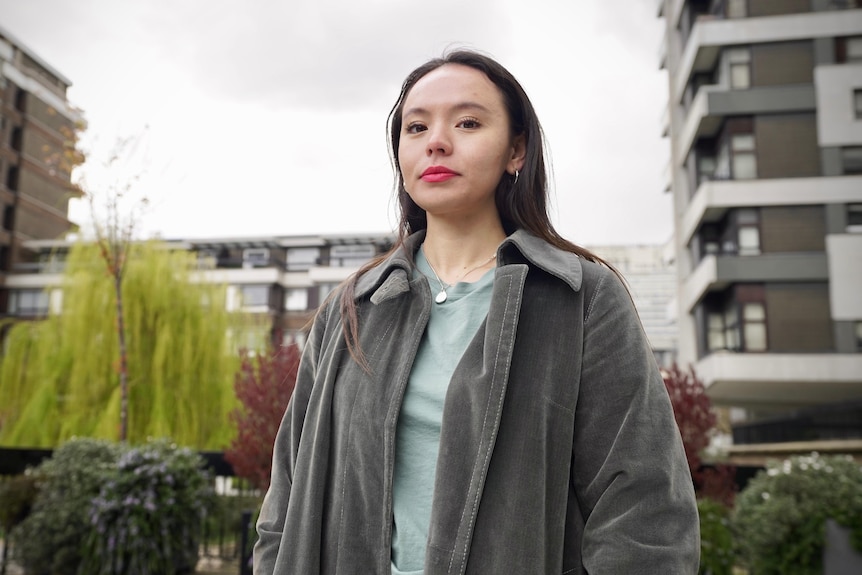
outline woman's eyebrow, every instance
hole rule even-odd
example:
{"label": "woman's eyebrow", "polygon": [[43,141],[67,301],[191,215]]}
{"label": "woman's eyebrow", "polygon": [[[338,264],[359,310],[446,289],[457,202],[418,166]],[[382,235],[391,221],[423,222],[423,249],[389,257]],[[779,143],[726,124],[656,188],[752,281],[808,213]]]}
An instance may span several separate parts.
{"label": "woman's eyebrow", "polygon": [[[455,111],[461,111],[476,110],[488,113],[491,111],[485,106],[477,102],[465,101],[452,106],[451,109]],[[403,116],[413,115],[414,114],[419,115],[428,113],[427,109],[420,107],[412,107],[404,111]]]}

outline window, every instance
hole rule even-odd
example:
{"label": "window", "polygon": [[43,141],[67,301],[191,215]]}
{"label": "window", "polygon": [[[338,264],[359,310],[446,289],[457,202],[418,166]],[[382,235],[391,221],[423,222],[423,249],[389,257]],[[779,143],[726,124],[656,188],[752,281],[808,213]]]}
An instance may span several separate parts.
{"label": "window", "polygon": [[747,47],[728,50],[728,57],[731,89],[739,90],[750,88],[750,51]]}
{"label": "window", "polygon": [[23,88],[18,88],[16,92],[15,99],[15,109],[20,112],[26,112],[27,93]]}
{"label": "window", "polygon": [[743,18],[747,17],[747,0],[728,0],[727,5],[727,10],[726,15],[728,19]]}
{"label": "window", "polygon": [[743,319],[743,338],[745,351],[767,351],[766,328],[766,317],[764,303],[745,303],[743,306],[742,321]]}
{"label": "window", "polygon": [[857,351],[862,351],[862,321],[857,321],[855,324],[855,331],[856,345]]}
{"label": "window", "polygon": [[724,294],[712,294],[705,303],[706,319],[706,344],[709,352],[723,350],[753,352],[763,352],[768,350],[768,345],[765,303],[763,299],[765,295],[763,285],[747,284],[740,284],[731,288]]}
{"label": "window", "polygon": [[855,146],[853,147],[846,147],[842,148],[842,162],[843,174],[848,175],[855,175],[862,174],[862,146]]}
{"label": "window", "polygon": [[308,288],[287,288],[285,295],[285,310],[290,311],[306,311],[308,308]]}
{"label": "window", "polygon": [[317,265],[320,254],[320,248],[291,248],[287,250],[287,270],[292,271],[307,270],[313,266]]}
{"label": "window", "polygon": [[847,222],[846,231],[852,233],[857,233],[862,232],[862,204],[847,204]]}
{"label": "window", "polygon": [[755,142],[753,134],[735,134],[731,136],[732,174],[733,179],[752,179],[757,178],[757,174],[755,150]]}
{"label": "window", "polygon": [[270,262],[270,254],[268,249],[264,248],[251,248],[243,250],[243,268],[267,267]]}
{"label": "window", "polygon": [[738,254],[742,256],[753,255],[758,255],[761,253],[759,241],[759,215],[757,209],[742,209],[736,212]]}
{"label": "window", "polygon": [[727,349],[724,330],[724,319],[722,313],[710,313],[708,316],[708,347],[709,351],[714,351]]}
{"label": "window", "polygon": [[17,166],[9,166],[7,173],[6,182],[6,186],[9,190],[14,191],[18,191],[19,177],[19,170]]}
{"label": "window", "polygon": [[856,119],[862,119],[862,89],[854,89],[853,97],[854,113]]}
{"label": "window", "polygon": [[256,307],[267,307],[269,299],[269,286],[265,285],[242,285],[240,289],[241,300],[243,308]]}
{"label": "window", "polygon": [[705,181],[713,180],[716,170],[716,158],[712,156],[702,156],[698,158],[698,183],[701,184]]}
{"label": "window", "polygon": [[49,296],[48,292],[38,289],[23,289],[10,291],[9,312],[12,315],[27,316],[36,316],[47,315],[49,307]]}
{"label": "window", "polygon": [[14,222],[14,215],[15,213],[14,206],[10,205],[6,205],[3,209],[2,228],[6,230],[13,230]]}
{"label": "window", "polygon": [[23,134],[22,128],[20,126],[16,126],[12,131],[10,141],[10,145],[12,149],[19,152],[22,150]]}
{"label": "window", "polygon": [[849,62],[858,62],[862,61],[862,36],[858,36],[845,39],[845,56],[844,61]]}

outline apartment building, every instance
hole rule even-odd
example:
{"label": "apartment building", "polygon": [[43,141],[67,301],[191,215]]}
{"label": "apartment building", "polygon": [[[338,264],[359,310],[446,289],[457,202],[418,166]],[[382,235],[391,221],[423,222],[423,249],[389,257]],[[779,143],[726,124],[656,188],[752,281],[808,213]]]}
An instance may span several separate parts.
{"label": "apartment building", "polygon": [[74,129],[83,122],[81,115],[69,105],[65,94],[71,82],[0,26],[0,315],[41,304],[46,295],[35,296],[39,301],[32,301],[25,295],[22,299],[10,294],[5,284],[10,272],[26,260],[32,259],[24,246],[27,241],[60,238],[73,227],[68,218],[68,201],[78,193],[70,186],[72,166],[67,152],[72,152]]}
{"label": "apartment building", "polygon": [[[317,308],[325,299],[331,290],[367,261],[391,248],[395,236],[379,234],[185,239],[166,240],[166,248],[189,251],[197,257],[197,269],[192,275],[192,281],[209,282],[226,286],[225,308],[238,314],[243,320],[235,333],[230,334],[235,348],[262,349],[270,342],[274,344],[304,343],[305,328]],[[62,313],[61,281],[67,254],[73,244],[67,240],[30,240],[23,243],[30,260],[15,264],[14,273],[7,277],[7,289],[16,305],[11,307],[5,315],[8,319],[34,319],[46,316],[50,312]]]}
{"label": "apartment building", "polygon": [[735,443],[764,444],[787,441],[858,441],[862,436],[862,4],[857,0],[659,0],[656,9],[666,25],[658,61],[668,74],[669,100],[661,124],[672,146],[666,184],[673,195],[678,282],[679,361],[694,364],[715,404],[731,408]]}

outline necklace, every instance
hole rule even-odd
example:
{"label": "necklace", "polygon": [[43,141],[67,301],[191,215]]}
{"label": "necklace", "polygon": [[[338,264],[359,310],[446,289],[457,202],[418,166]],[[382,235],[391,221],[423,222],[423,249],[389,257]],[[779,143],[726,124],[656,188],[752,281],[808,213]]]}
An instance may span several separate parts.
{"label": "necklace", "polygon": [[440,290],[435,297],[435,301],[438,305],[444,303],[448,298],[447,290],[472,272],[486,265],[496,257],[496,253],[491,256],[466,272],[462,274],[454,281],[450,284],[447,284],[442,281],[428,258],[426,253],[425,258],[432,272],[440,285]]}

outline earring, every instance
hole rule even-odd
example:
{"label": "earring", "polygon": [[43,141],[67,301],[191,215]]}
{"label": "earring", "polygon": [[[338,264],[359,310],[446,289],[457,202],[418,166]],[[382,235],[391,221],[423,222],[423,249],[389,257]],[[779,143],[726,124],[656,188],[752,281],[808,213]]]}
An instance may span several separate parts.
{"label": "earring", "polygon": [[519,170],[516,169],[515,172],[514,176],[513,185],[517,184],[517,183],[519,176]]}

